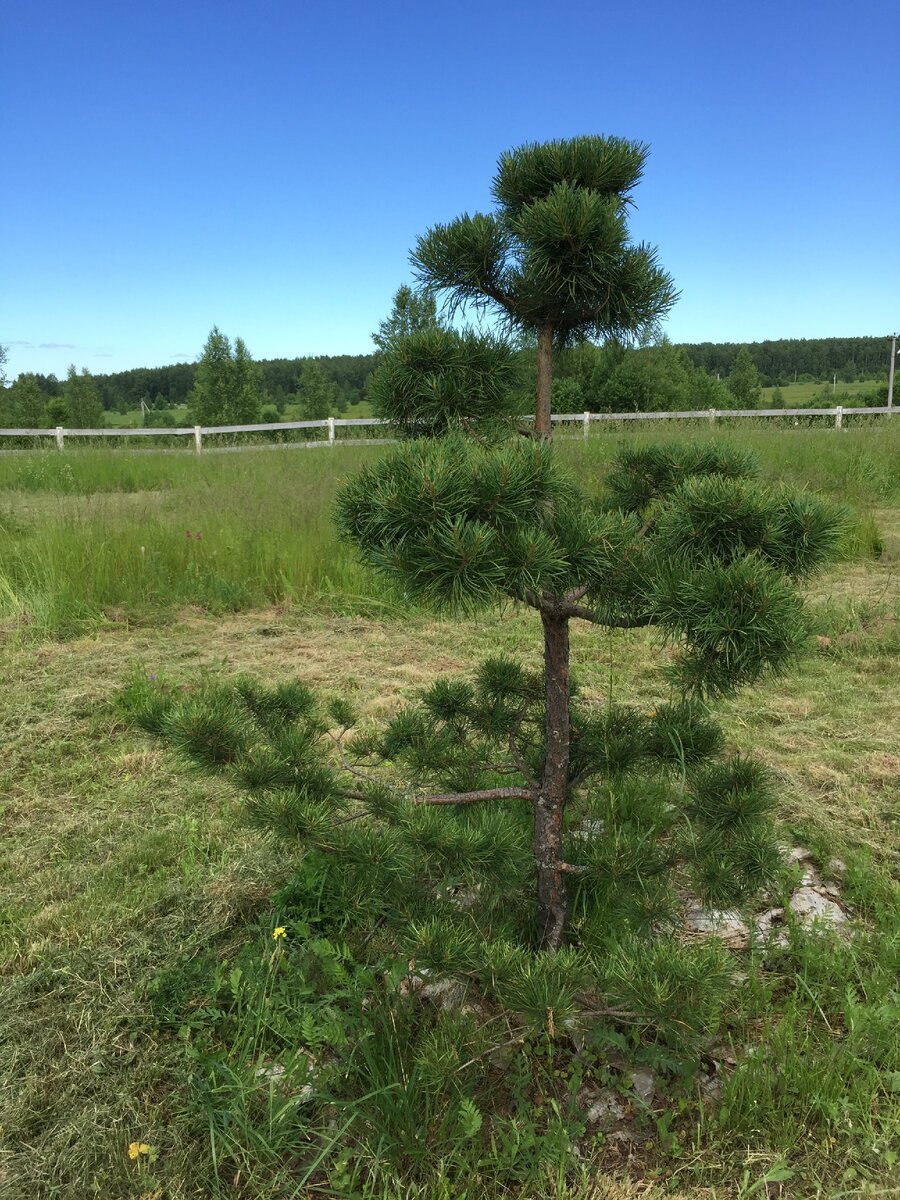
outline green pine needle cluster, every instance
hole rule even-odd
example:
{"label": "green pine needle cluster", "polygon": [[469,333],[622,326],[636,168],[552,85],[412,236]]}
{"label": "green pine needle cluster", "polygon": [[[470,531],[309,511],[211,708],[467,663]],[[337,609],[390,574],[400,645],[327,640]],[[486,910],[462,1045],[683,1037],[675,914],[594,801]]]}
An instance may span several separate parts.
{"label": "green pine needle cluster", "polygon": [[[249,822],[275,835],[301,857],[321,860],[334,905],[364,924],[383,923],[399,953],[434,975],[462,977],[481,999],[518,1014],[529,1028],[552,1034],[587,1018],[595,1008],[634,1010],[608,960],[621,964],[627,949],[678,920],[678,885],[731,904],[764,880],[775,858],[771,781],[763,770],[741,758],[722,759],[722,734],[703,705],[679,700],[647,714],[626,707],[573,702],[571,797],[565,841],[573,909],[573,944],[558,953],[533,953],[531,806],[522,796],[480,804],[430,803],[450,790],[532,786],[545,758],[542,679],[506,657],[481,663],[471,680],[437,680],[379,731],[351,735],[352,710],[344,700],[320,704],[306,687],[292,682],[268,689],[245,678],[180,692],[136,674],[121,695],[124,709],[136,724],[162,737],[201,771],[225,777],[244,793]],[[653,1005],[638,1004],[639,1019],[665,1041],[684,1042],[684,1030]],[[668,949],[669,973],[689,950],[673,942]]]}
{"label": "green pine needle cluster", "polygon": [[672,677],[688,692],[723,696],[768,671],[779,671],[807,639],[807,624],[794,581],[808,576],[834,555],[845,527],[845,513],[820,499],[762,485],[750,457],[727,448],[662,446],[623,452],[614,466],[608,497],[592,504],[543,443],[521,440],[486,446],[459,435],[444,440],[405,444],[362,473],[342,489],[337,506],[338,527],[373,567],[385,573],[416,599],[438,608],[469,612],[511,600],[616,627],[655,625],[679,647]]}
{"label": "green pine needle cluster", "polygon": [[402,437],[436,436],[461,425],[480,427],[511,415],[514,407],[513,393],[519,370],[514,348],[492,336],[468,331],[460,332],[434,325],[394,339],[386,348],[367,386],[367,392],[376,415],[392,422]]}
{"label": "green pine needle cluster", "polygon": [[468,215],[435,226],[419,239],[411,258],[418,281],[430,294],[443,293],[451,309],[468,305],[496,310],[515,328],[530,330],[551,324],[558,344],[584,337],[626,337],[649,329],[677,298],[671,279],[660,266],[651,246],[631,243],[627,222],[630,193],[641,177],[648,148],[618,137],[586,136],[540,144],[527,144],[500,156],[492,190],[497,206],[493,213]]}

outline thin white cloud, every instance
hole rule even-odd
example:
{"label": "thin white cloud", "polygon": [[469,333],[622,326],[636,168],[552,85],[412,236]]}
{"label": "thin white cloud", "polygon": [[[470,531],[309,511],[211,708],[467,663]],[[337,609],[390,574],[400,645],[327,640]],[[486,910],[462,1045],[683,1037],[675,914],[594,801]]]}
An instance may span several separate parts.
{"label": "thin white cloud", "polygon": [[49,343],[40,343],[38,346],[39,349],[51,350],[66,349],[75,349],[79,348],[75,344],[51,342]]}

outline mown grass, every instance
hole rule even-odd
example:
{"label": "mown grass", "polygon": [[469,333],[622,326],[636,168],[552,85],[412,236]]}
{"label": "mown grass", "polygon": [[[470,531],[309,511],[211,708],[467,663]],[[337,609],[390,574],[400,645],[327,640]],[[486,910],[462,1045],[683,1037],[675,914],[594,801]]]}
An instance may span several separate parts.
{"label": "mown grass", "polygon": [[[1,1101],[5,1147],[0,1192],[11,1197],[275,1198],[324,1194],[300,1184],[309,1165],[309,1132],[254,1075],[256,1040],[240,1020],[224,1042],[215,1008],[225,1006],[235,964],[268,960],[274,895],[291,874],[291,858],[243,828],[239,799],[229,787],[187,774],[172,756],[122,724],[111,699],[133,663],[181,682],[248,671],[270,680],[298,676],[318,688],[350,692],[366,719],[378,719],[433,675],[460,671],[488,652],[506,651],[541,661],[535,622],[522,613],[464,623],[440,623],[415,614],[402,622],[325,614],[294,608],[212,617],[198,613],[147,628],[112,627],[64,642],[8,643],[0,663],[5,751],[0,767],[4,830],[0,1063],[7,1083]],[[759,686],[724,709],[729,741],[774,763],[782,782],[781,818],[787,840],[811,845],[821,862],[837,852],[849,865],[845,896],[868,931],[849,944],[799,940],[772,964],[751,964],[741,1002],[727,1015],[726,1032],[735,1045],[760,1047],[729,1079],[721,1106],[703,1106],[689,1090],[665,1094],[642,1125],[644,1141],[624,1155],[598,1142],[594,1161],[562,1171],[540,1161],[520,1170],[516,1196],[603,1200],[671,1196],[718,1200],[752,1196],[839,1197],[893,1194],[897,1113],[889,1091],[900,1043],[896,1033],[897,844],[900,780],[895,721],[900,701],[897,578],[900,545],[896,511],[883,510],[883,558],[844,564],[815,586],[819,641],[788,679]],[[429,1180],[405,1180],[380,1159],[375,1137],[367,1159],[332,1159],[329,1173],[308,1180],[327,1195],[491,1200],[505,1191],[484,1163],[463,1187],[458,1164],[424,1159]],[[638,702],[660,696],[654,641],[641,632],[606,635],[582,627],[573,631],[573,656],[585,688]],[[430,1097],[407,1095],[411,1111],[381,1109],[395,1131],[414,1132]],[[395,1090],[402,1081],[382,1055],[364,1068]],[[131,1141],[150,1145],[154,1159],[127,1157]]]}
{"label": "mown grass", "polygon": [[[529,615],[511,613],[474,622],[437,622],[382,594],[334,542],[328,511],[337,481],[380,449],[191,456],[93,452],[0,459],[0,577],[8,632],[65,632],[68,641],[7,637],[1,651],[0,790],[5,852],[0,868],[0,1128],[0,1196],[159,1200],[330,1195],[388,1200],[491,1200],[506,1193],[495,1157],[472,1166],[472,1137],[456,1141],[442,1109],[431,1114],[454,1161],[435,1161],[413,1139],[418,1175],[391,1168],[385,1140],[358,1138],[356,1157],[328,1148],[329,1170],[308,1176],[310,1132],[253,1073],[265,1045],[234,1014],[232,971],[242,962],[251,988],[266,979],[277,890],[292,876],[292,858],[244,828],[239,797],[227,786],[190,775],[166,751],[123,725],[112,698],[135,663],[183,683],[246,671],[273,681],[295,676],[325,691],[350,693],[366,720],[378,720],[436,674],[460,672],[487,653],[505,651],[540,664],[540,639]],[[724,706],[729,741],[773,764],[783,785],[779,813],[787,840],[810,846],[821,863],[836,853],[849,865],[844,893],[864,931],[849,944],[799,938],[775,961],[748,963],[746,986],[725,1021],[733,1045],[758,1047],[727,1079],[721,1105],[702,1105],[690,1087],[666,1091],[644,1119],[641,1142],[623,1152],[598,1140],[590,1161],[561,1167],[549,1141],[506,1180],[517,1199],[628,1200],[635,1196],[725,1200],[782,1195],[805,1199],[897,1194],[897,997],[900,654],[900,428],[785,431],[745,424],[717,432],[758,450],[766,473],[849,500],[879,526],[880,552],[844,562],[814,586],[817,643],[787,679],[766,683]],[[607,634],[573,629],[573,658],[585,690],[645,704],[661,697],[657,644],[642,632]],[[377,1111],[411,1138],[441,1090],[403,1093],[403,1053],[376,1056],[365,1069],[403,1103]],[[619,435],[559,441],[573,468],[593,489],[617,444]],[[337,1122],[318,1145],[354,1141]],[[546,1091],[566,1089],[551,1056]],[[631,437],[662,439],[674,433],[655,426]],[[152,1155],[127,1156],[132,1141],[152,1146]],[[230,602],[213,579],[241,588]]]}
{"label": "mown grass", "polygon": [[[329,511],[339,483],[384,449],[342,444],[331,449],[246,450],[223,455],[162,454],[147,450],[79,450],[0,456],[0,619],[6,630],[68,636],[112,622],[146,623],[188,606],[214,613],[245,610],[268,605],[301,605],[312,610],[364,613],[399,611],[404,601],[358,565],[336,538]],[[825,427],[784,428],[752,422],[722,421],[715,427],[657,422],[642,429],[598,427],[587,440],[572,434],[560,437],[559,448],[590,494],[599,492],[608,463],[622,440],[655,441],[681,437],[735,441],[758,452],[766,475],[844,499],[856,507],[858,519],[848,553],[878,551],[871,510],[900,500],[900,422],[852,425],[840,433]]]}

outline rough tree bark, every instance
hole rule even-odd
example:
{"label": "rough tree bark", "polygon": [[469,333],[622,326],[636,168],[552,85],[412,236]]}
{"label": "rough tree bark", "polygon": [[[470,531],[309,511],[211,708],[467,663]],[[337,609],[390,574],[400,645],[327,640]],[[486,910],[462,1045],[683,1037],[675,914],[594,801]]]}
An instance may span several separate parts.
{"label": "rough tree bark", "polygon": [[538,341],[535,431],[536,436],[548,440],[552,439],[551,404],[552,378],[553,324],[545,323],[539,329]]}
{"label": "rough tree bark", "polygon": [[542,609],[541,616],[544,630],[546,718],[546,757],[539,795],[535,804],[533,848],[536,865],[537,939],[539,949],[556,950],[563,944],[567,920],[567,900],[562,855],[563,819],[568,790],[570,753],[569,668],[569,636],[568,619],[555,612]]}

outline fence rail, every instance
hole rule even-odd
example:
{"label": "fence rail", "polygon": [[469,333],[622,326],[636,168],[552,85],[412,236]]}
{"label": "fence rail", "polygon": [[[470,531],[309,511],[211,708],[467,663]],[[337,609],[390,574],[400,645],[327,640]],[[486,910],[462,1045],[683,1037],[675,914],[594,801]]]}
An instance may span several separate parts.
{"label": "fence rail", "polygon": [[[167,427],[44,428],[0,429],[0,438],[54,438],[59,450],[64,450],[68,438],[193,437],[195,451],[200,454],[204,449],[204,437],[225,434],[258,434],[296,430],[324,430],[325,438],[311,441],[288,443],[273,443],[214,448],[222,449],[261,448],[265,445],[304,448],[331,446],[343,442],[358,444],[388,444],[393,438],[341,438],[337,436],[338,429],[390,426],[390,422],[379,418],[360,418],[348,419],[329,418],[322,420],[215,426]],[[831,408],[723,410],[710,409],[692,411],[552,414],[551,422],[580,424],[585,437],[589,436],[591,424],[606,421],[704,419],[713,424],[720,419],[745,418],[771,418],[832,417],[836,429],[842,429],[844,416],[863,416],[892,415],[894,407],[836,407]],[[526,422],[534,417],[522,417]]]}

